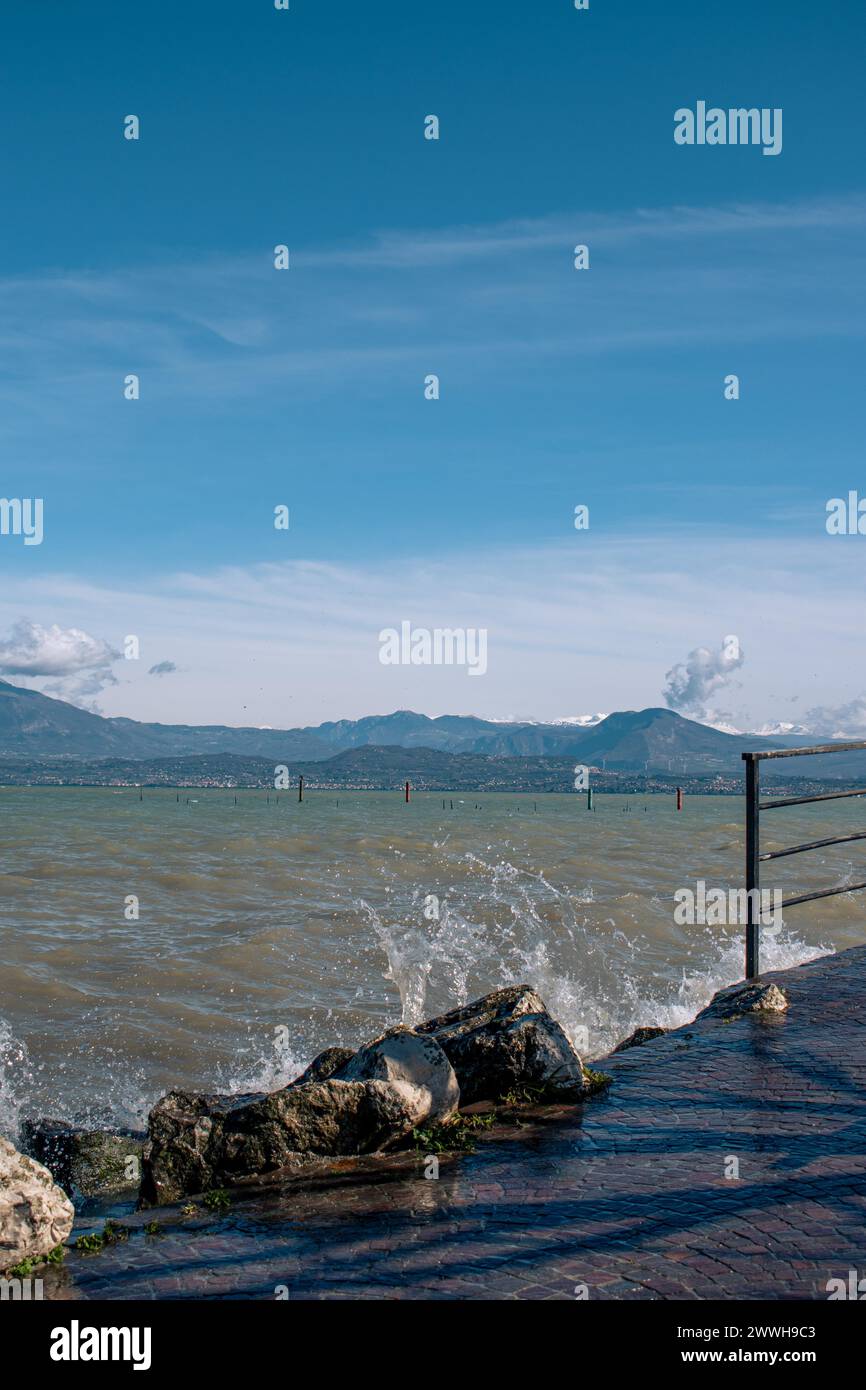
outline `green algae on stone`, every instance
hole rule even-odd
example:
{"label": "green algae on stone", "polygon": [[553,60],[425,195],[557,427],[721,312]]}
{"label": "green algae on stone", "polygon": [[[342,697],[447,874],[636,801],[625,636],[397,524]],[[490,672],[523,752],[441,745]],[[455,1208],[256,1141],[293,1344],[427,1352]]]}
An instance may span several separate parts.
{"label": "green algae on stone", "polygon": [[206,1192],[203,1197],[203,1204],[211,1211],[222,1213],[229,1209],[231,1205],[231,1198],[228,1192],[222,1188],[216,1188]]}
{"label": "green algae on stone", "polygon": [[604,1088],[612,1083],[613,1079],[611,1075],[597,1071],[587,1066],[584,1066],[584,1074],[588,1081],[590,1088],[590,1093],[594,1093]]}
{"label": "green algae on stone", "polygon": [[426,1153],[471,1152],[475,1150],[478,1130],[490,1128],[495,1120],[495,1115],[465,1115],[459,1114],[439,1124],[417,1127],[412,1132],[413,1147],[418,1151]]}
{"label": "green algae on stone", "polygon": [[103,1249],[105,1242],[102,1234],[97,1232],[79,1235],[75,1242],[75,1248],[80,1252],[88,1254],[94,1254],[98,1253]]}
{"label": "green algae on stone", "polygon": [[37,1269],[46,1264],[60,1264],[64,1260],[66,1252],[65,1248],[62,1244],[56,1246],[45,1255],[26,1258],[11,1268],[5,1271],[4,1278],[27,1278]]}

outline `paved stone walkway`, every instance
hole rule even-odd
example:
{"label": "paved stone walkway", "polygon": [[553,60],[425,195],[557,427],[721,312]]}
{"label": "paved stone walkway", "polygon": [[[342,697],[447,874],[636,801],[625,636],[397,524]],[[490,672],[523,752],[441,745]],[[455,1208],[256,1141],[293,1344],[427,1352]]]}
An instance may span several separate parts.
{"label": "paved stone walkway", "polygon": [[[129,1241],[91,1257],[71,1252],[64,1269],[46,1278],[46,1296],[58,1298],[274,1298],[279,1285],[290,1299],[574,1299],[585,1285],[591,1299],[827,1299],[826,1281],[855,1269],[866,1278],[866,946],[768,976],[790,996],[788,1014],[696,1023],[599,1063],[614,1079],[605,1096],[584,1105],[524,1113],[521,1125],[498,1125],[481,1139],[477,1152],[442,1162],[439,1180],[427,1180],[415,1156],[370,1165],[372,1176],[337,1188],[274,1193],[239,1200],[225,1218],[183,1218],[176,1207],[135,1216]],[[145,1235],[142,1227],[155,1217],[163,1234]],[[730,1179],[731,1158],[739,1163],[739,1178]]]}

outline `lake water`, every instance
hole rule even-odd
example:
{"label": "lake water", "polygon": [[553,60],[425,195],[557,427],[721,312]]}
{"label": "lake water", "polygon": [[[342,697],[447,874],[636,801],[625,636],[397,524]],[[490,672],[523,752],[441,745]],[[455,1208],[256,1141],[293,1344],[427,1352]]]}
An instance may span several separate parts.
{"label": "lake water", "polygon": [[[679,815],[672,797],[598,796],[592,813],[581,796],[463,795],[417,794],[408,806],[397,793],[309,793],[301,806],[294,796],[220,790],[184,792],[99,789],[0,789],[0,1131],[14,1137],[20,1118],[35,1116],[141,1124],[152,1101],[172,1086],[234,1090],[274,1087],[291,1079],[319,1049],[333,1043],[355,1045],[401,1019],[411,1023],[511,982],[531,982],[590,1058],[601,1055],[639,1024],[677,1025],[691,1019],[716,990],[743,976],[743,927],[675,924],[673,894],[699,880],[725,888],[742,885],[743,802],[733,797],[688,797]],[[764,968],[783,967],[866,939],[866,898],[857,894],[790,909],[786,925],[766,942]],[[862,828],[860,803],[853,801],[765,813],[764,850]],[[856,844],[784,859],[778,873],[765,865],[765,884],[799,892],[863,878],[863,849]],[[138,920],[130,920],[129,896],[138,898]]]}

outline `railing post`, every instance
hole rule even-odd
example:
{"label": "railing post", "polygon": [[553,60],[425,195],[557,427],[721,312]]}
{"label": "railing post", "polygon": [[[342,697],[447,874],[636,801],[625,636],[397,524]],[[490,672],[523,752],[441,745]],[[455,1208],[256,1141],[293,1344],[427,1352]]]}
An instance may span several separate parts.
{"label": "railing post", "polygon": [[760,760],[755,754],[743,754],[746,765],[746,874],[747,908],[745,973],[746,979],[754,979],[760,972],[760,877],[759,838]]}

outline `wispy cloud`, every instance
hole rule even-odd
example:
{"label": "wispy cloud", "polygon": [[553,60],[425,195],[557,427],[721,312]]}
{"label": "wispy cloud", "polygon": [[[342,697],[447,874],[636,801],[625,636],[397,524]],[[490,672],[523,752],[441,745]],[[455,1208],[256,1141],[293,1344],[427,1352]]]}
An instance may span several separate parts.
{"label": "wispy cloud", "polygon": [[819,706],[808,710],[803,719],[803,723],[810,733],[829,739],[836,738],[862,739],[866,734],[866,689],[845,703],[836,707]]}
{"label": "wispy cloud", "polygon": [[[688,642],[718,646],[733,633],[750,659],[738,674],[742,708],[727,713],[740,728],[779,718],[793,694],[814,711],[866,689],[866,663],[861,640],[862,560],[859,550],[819,536],[792,549],[782,540],[767,539],[760,548],[710,526],[686,537],[656,534],[593,542],[588,532],[567,546],[438,556],[409,563],[342,566],[299,561],[153,576],[130,589],[100,585],[75,574],[7,584],[0,600],[0,625],[28,614],[32,622],[84,625],[115,651],[128,632],[139,635],[141,659],[117,664],[118,685],[104,693],[109,712],[171,721],[298,724],[406,707],[436,713],[480,711],[505,718],[516,709],[546,719],[574,710],[661,705],[666,678]],[[382,667],[377,633],[406,619],[418,626],[487,628],[490,668],[482,680],[468,681],[464,671],[442,667]],[[156,661],[179,666],[169,682],[146,679]]]}
{"label": "wispy cloud", "polygon": [[[123,369],[146,372],[148,397],[231,397],[272,392],[277,383],[346,380],[347,376],[384,379],[403,365],[459,364],[462,376],[488,373],[531,356],[605,355],[708,342],[859,336],[866,332],[862,246],[866,199],[646,209],[616,216],[585,210],[529,221],[404,233],[384,231],[361,245],[293,246],[290,271],[274,271],[271,247],[263,245],[255,255],[94,272],[74,270],[0,281],[5,332],[0,339],[0,357],[6,358],[6,398],[20,402],[38,386],[39,409],[48,397],[73,394],[85,406],[89,384],[104,396],[106,374]],[[593,265],[587,274],[571,270],[572,247],[580,241],[590,245]],[[803,268],[818,261],[823,267],[819,285]]]}
{"label": "wispy cloud", "polygon": [[853,230],[866,226],[866,199],[858,198],[807,200],[779,204],[745,203],[700,207],[684,205],[664,208],[638,208],[629,214],[609,215],[595,211],[578,210],[569,214],[536,219],[514,219],[482,226],[467,226],[414,233],[381,231],[368,246],[301,253],[303,262],[312,265],[373,266],[398,270],[532,252],[554,249],[591,238],[609,246],[651,238],[662,240],[746,236],[764,233]]}

